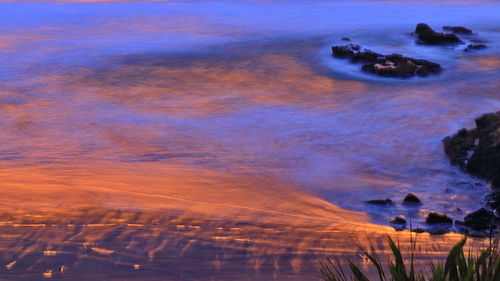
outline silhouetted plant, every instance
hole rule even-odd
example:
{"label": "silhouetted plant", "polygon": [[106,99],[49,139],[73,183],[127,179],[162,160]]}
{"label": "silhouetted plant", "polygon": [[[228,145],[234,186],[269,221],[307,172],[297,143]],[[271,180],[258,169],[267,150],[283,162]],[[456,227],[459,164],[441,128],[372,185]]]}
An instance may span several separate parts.
{"label": "silhouetted plant", "polygon": [[469,250],[467,256],[464,252],[464,248],[467,239],[465,238],[456,244],[450,251],[446,259],[444,267],[442,262],[431,262],[429,268],[420,270],[415,269],[414,259],[416,252],[417,240],[412,237],[410,241],[410,259],[406,265],[401,252],[400,246],[394,242],[392,238],[387,236],[388,245],[392,253],[392,258],[388,258],[387,263],[382,263],[380,258],[372,244],[370,244],[370,251],[362,250],[363,254],[375,268],[378,276],[374,278],[370,278],[362,271],[357,263],[351,259],[346,259],[346,269],[338,258],[328,259],[320,264],[320,278],[325,281],[373,281],[377,280],[382,281],[500,281],[500,254],[498,248],[499,241],[490,239],[489,246],[473,253]]}

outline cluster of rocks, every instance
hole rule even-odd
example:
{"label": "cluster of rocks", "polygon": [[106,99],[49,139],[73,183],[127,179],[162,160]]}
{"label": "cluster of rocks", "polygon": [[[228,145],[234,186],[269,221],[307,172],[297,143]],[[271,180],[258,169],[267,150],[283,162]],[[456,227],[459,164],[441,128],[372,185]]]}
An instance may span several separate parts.
{"label": "cluster of rocks", "polygon": [[[426,216],[425,223],[428,227],[427,229],[419,228],[414,228],[411,230],[418,233],[427,232],[434,234],[443,234],[451,231],[454,225],[456,230],[469,234],[480,235],[484,234],[496,228],[496,218],[493,212],[484,208],[482,208],[465,216],[464,220],[455,220],[444,214],[437,212],[431,212]],[[414,193],[409,193],[402,201],[403,205],[418,207],[423,203]],[[407,224],[407,220],[402,216],[398,216],[388,221],[396,230],[402,230],[406,228]],[[383,206],[388,206],[395,205],[394,201],[390,199],[367,200],[366,203],[369,204]]]}
{"label": "cluster of rocks", "polygon": [[348,58],[353,63],[363,63],[362,68],[361,66],[362,71],[386,77],[409,78],[415,76],[425,76],[432,74],[439,73],[441,70],[441,65],[425,60],[406,57],[400,54],[395,54],[385,55],[365,49],[358,45],[352,44],[346,44],[348,45],[333,46],[332,49],[333,56],[339,58]]}
{"label": "cluster of rocks", "polygon": [[443,139],[445,153],[447,154],[450,159],[451,164],[456,165],[471,174],[491,182],[492,187],[496,189],[500,189],[500,111],[498,112],[485,114],[475,119],[476,128],[470,129],[461,129],[454,135]]}
{"label": "cluster of rocks", "polygon": [[424,23],[418,23],[415,29],[415,34],[419,37],[417,42],[421,44],[432,45],[460,44],[463,43],[456,34],[452,33],[442,33],[434,31],[430,26]]}
{"label": "cluster of rocks", "polygon": [[[427,45],[447,45],[464,44],[464,41],[457,36],[457,34],[462,35],[468,36],[473,34],[472,30],[469,29],[462,26],[443,26],[442,29],[446,31],[450,31],[452,33],[445,33],[437,32],[428,25],[424,23],[419,23],[416,27],[414,32],[418,37],[417,43]],[[482,41],[475,39],[469,41],[472,42],[463,50],[466,52],[477,50],[485,49],[486,45]]]}
{"label": "cluster of rocks", "polygon": [[[488,196],[487,200],[488,206],[494,210],[494,212],[483,209],[469,215],[475,215],[464,219],[464,223],[469,225],[476,229],[485,228],[490,227],[492,220],[496,225],[500,220],[494,213],[500,214],[500,110],[499,112],[484,114],[475,119],[476,128],[470,129],[461,129],[455,135],[447,137],[443,139],[445,153],[449,157],[451,165],[457,165],[464,171],[491,183],[493,193]],[[476,220],[471,223],[471,219]]]}
{"label": "cluster of rocks", "polygon": [[[500,225],[500,176],[500,111],[498,112],[484,114],[475,119],[476,128],[469,129],[460,129],[455,135],[443,138],[444,150],[452,165],[459,166],[462,170],[475,176],[490,182],[493,192],[487,198],[487,208],[482,208],[465,216],[463,220],[454,220],[446,215],[435,212],[428,213],[424,223],[430,227],[425,230],[420,228],[412,229],[416,232],[428,231],[433,234],[438,234],[450,231],[453,227],[457,231],[467,233],[470,235],[486,235],[490,234],[498,229]],[[396,229],[404,229],[407,223],[404,217],[399,216],[390,220],[390,224],[396,227]],[[415,195],[410,193],[403,199],[403,204],[422,204],[421,200]],[[366,202],[370,204],[385,205],[394,205],[395,203],[390,199],[372,200]]]}
{"label": "cluster of rocks", "polygon": [[[420,204],[422,203],[420,199],[414,194],[412,193],[408,193],[403,200],[402,204]],[[389,199],[374,199],[376,200],[371,200],[365,201],[365,203],[375,205],[394,205],[395,203],[393,200]]]}
{"label": "cluster of rocks", "polygon": [[[418,76],[424,77],[430,74],[438,74],[441,70],[441,66],[437,63],[421,59],[417,59],[397,54],[384,55],[361,47],[361,46],[353,44],[332,46],[333,56],[337,58],[347,58],[353,63],[362,63],[361,71],[384,77],[407,78]],[[418,23],[414,32],[418,38],[417,43],[427,45],[446,45],[465,44],[457,35],[472,35],[472,30],[461,26],[443,26],[443,30],[449,31],[452,33],[445,33],[437,32],[428,25],[424,23]],[[486,48],[482,41],[472,39],[464,51],[469,51],[478,50]],[[341,41],[348,42],[352,41],[347,37],[342,37]]]}

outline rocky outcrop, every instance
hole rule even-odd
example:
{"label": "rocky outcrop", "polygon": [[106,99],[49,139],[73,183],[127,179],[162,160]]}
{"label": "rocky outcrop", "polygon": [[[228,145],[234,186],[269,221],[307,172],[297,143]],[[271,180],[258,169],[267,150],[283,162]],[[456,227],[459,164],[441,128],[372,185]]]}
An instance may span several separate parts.
{"label": "rocky outcrop", "polygon": [[386,77],[409,78],[415,76],[426,76],[430,74],[435,74],[441,72],[441,65],[425,60],[408,57],[405,57],[400,54],[383,55],[361,47],[362,46],[351,44],[346,45],[336,46],[332,47],[333,56],[339,58],[348,58],[353,63],[363,63],[362,71]]}
{"label": "rocky outcrop", "polygon": [[[453,165],[457,165],[466,172],[490,182],[494,190],[492,194],[487,197],[487,205],[500,214],[500,111],[498,112],[485,114],[475,119],[476,128],[470,129],[461,129],[454,135],[443,140],[445,152]],[[465,225],[474,230],[486,230],[492,228],[492,222],[497,223],[498,219],[493,212],[483,208],[468,215],[464,219]]]}
{"label": "rocky outcrop", "polygon": [[467,172],[471,174],[484,179],[490,181],[494,188],[500,189],[500,112],[496,112],[483,115],[475,120],[476,128],[468,130],[463,128],[456,134],[443,140],[445,152],[448,156],[452,164],[459,166]]}
{"label": "rocky outcrop", "polygon": [[424,23],[420,23],[416,25],[415,33],[418,37],[418,43],[422,44],[431,45],[441,45],[458,44],[463,43],[455,34],[451,33],[442,33],[434,31],[430,26]]}

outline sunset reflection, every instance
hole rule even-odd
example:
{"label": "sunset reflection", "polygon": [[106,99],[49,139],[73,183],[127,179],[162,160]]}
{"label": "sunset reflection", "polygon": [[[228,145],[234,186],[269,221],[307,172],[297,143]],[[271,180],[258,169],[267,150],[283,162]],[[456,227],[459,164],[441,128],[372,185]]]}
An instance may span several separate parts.
{"label": "sunset reflection", "polygon": [[[450,165],[443,151],[442,139],[462,128],[470,128],[479,113],[498,111],[499,69],[499,6],[491,1],[445,1],[446,5],[429,1],[343,1],[337,2],[225,1],[82,1],[1,2],[0,71],[0,280],[316,280],[318,263],[328,257],[353,257],[366,266],[358,251],[372,243],[383,253],[389,253],[385,240],[388,234],[408,249],[412,231],[397,231],[388,221],[399,215],[411,222],[413,228],[426,229],[425,217],[431,212],[442,212],[457,220],[482,206],[490,190],[487,182],[471,176]],[[389,54],[396,52],[440,62],[444,72],[434,77],[400,80],[366,76],[346,60],[334,61],[329,47],[348,35],[352,41]],[[425,20],[436,26],[464,23],[474,29],[478,38],[489,44],[484,52],[464,53],[462,49],[419,46],[410,33],[416,23]],[[441,235],[419,234],[417,265],[427,264],[429,258],[442,259],[451,246],[464,236],[452,229]],[[424,204],[417,207],[406,207],[401,201],[409,192],[418,194]],[[364,201],[390,198],[396,203],[390,206],[372,206]],[[470,239],[471,248],[488,242],[481,238]],[[394,10],[390,18],[372,16]]]}

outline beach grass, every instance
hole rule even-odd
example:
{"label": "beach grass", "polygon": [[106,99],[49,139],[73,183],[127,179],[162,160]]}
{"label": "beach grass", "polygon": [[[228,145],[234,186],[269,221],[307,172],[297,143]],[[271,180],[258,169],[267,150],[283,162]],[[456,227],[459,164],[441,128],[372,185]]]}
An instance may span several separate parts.
{"label": "beach grass", "polygon": [[444,262],[440,261],[430,261],[428,266],[420,267],[415,267],[415,260],[417,240],[416,237],[412,239],[410,248],[405,260],[403,256],[401,248],[391,237],[387,236],[387,243],[391,253],[386,260],[381,258],[372,244],[368,250],[361,249],[363,256],[369,261],[369,265],[374,267],[376,273],[374,278],[362,270],[359,264],[353,259],[346,258],[342,259],[337,258],[333,259],[328,259],[320,264],[320,279],[324,281],[500,281],[500,251],[498,250],[499,240],[490,238],[489,245],[479,249],[473,250],[464,250],[468,238],[464,238],[451,248]]}

